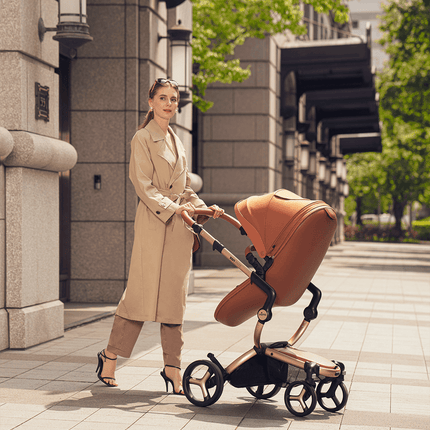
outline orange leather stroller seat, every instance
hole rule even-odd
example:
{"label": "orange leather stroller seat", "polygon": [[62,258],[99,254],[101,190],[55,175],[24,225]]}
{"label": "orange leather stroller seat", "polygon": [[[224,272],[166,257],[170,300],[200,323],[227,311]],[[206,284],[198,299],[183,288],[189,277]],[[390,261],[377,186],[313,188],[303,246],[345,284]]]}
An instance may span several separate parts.
{"label": "orange leather stroller seat", "polygon": [[[274,306],[289,306],[297,302],[308,286],[321,263],[332,240],[337,224],[336,214],[332,208],[324,202],[305,199],[287,190],[280,190],[261,196],[254,196],[238,202],[235,206],[235,215],[247,233],[260,257],[273,257],[273,263],[266,273],[265,281],[276,291],[277,297]],[[228,326],[236,326],[256,315],[266,300],[266,294],[248,279],[228,294],[219,304],[215,312],[215,319]]]}

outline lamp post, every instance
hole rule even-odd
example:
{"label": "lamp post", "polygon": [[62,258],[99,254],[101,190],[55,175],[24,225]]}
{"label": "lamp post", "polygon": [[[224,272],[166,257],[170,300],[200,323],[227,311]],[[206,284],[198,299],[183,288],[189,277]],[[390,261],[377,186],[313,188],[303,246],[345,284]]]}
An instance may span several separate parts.
{"label": "lamp post", "polygon": [[45,27],[43,19],[39,18],[38,26],[39,38],[41,42],[44,40],[44,36],[47,31],[56,31],[56,34],[52,38],[71,49],[76,49],[84,44],[93,40],[89,33],[89,27],[87,23],[86,4],[86,0],[59,0],[58,15],[58,22],[56,27],[52,28]]}

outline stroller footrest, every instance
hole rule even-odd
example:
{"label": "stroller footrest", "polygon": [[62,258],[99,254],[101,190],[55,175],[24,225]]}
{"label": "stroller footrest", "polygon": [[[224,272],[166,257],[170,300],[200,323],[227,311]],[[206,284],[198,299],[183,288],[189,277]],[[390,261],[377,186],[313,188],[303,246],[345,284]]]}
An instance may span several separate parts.
{"label": "stroller footrest", "polygon": [[335,363],[325,358],[312,353],[286,346],[287,347],[278,348],[268,347],[265,352],[268,356],[290,364],[301,369],[305,369],[305,364],[311,362],[318,364],[319,368],[319,375],[325,377],[336,378],[342,373],[342,369]]}

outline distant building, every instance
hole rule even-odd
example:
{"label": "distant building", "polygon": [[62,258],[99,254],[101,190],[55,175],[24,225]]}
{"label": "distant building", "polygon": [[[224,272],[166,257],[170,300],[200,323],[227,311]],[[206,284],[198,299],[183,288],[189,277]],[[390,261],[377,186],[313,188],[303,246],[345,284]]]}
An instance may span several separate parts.
{"label": "distant building", "polygon": [[383,10],[381,6],[382,0],[349,0],[348,5],[350,10],[351,24],[351,32],[363,37],[365,36],[368,23],[371,25],[372,31],[372,64],[377,71],[381,71],[386,60],[388,60],[388,56],[385,52],[383,46],[378,43],[378,42],[382,36],[382,34],[379,28],[381,22],[379,17],[383,14]]}

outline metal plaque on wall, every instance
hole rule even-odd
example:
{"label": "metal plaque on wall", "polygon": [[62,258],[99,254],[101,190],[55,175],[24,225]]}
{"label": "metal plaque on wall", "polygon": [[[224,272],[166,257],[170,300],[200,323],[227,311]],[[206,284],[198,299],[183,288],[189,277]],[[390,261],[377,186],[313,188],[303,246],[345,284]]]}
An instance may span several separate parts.
{"label": "metal plaque on wall", "polygon": [[35,113],[36,119],[42,119],[49,122],[49,87],[45,86],[41,86],[40,83],[35,82],[35,94],[36,98]]}

